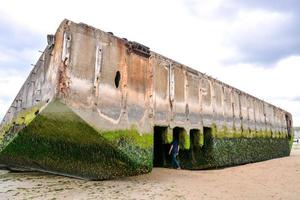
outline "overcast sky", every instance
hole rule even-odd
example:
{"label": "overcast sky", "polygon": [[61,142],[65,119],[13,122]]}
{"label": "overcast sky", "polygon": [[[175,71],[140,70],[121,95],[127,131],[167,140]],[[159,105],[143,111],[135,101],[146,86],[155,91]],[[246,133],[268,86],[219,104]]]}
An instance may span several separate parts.
{"label": "overcast sky", "polygon": [[7,0],[1,2],[0,7],[0,119],[4,115],[32,68],[31,64],[35,63],[40,55],[39,50],[43,50],[46,45],[46,34],[54,34],[61,21],[65,18],[78,22],[83,22],[103,30],[113,32],[115,35],[137,41],[150,47],[154,51],[180,62],[240,89],[286,110],[293,114],[294,125],[300,126],[300,10],[300,1],[296,0],[200,0],[153,0],[149,1],[137,0],[115,0],[103,1],[99,0],[71,1],[53,0],[49,1],[19,0]]}

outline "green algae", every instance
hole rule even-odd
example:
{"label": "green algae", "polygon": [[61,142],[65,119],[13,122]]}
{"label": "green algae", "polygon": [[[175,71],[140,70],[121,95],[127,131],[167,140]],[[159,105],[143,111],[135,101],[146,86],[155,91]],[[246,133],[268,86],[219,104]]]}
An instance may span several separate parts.
{"label": "green algae", "polygon": [[136,130],[127,130],[111,132],[98,132],[85,122],[66,106],[58,101],[50,103],[30,124],[20,131],[14,139],[0,154],[0,162],[9,165],[35,169],[90,179],[106,179],[115,177],[135,175],[151,171],[152,165],[152,137],[148,134],[139,135]]}
{"label": "green algae", "polygon": [[234,125],[232,129],[228,129],[224,124],[219,130],[216,125],[216,124],[213,123],[211,126],[212,132],[212,136],[216,138],[287,138],[287,133],[276,131],[278,132],[272,132],[272,131],[267,129],[261,130],[251,130],[250,128],[246,129],[242,129],[242,131],[237,131]]}
{"label": "green algae", "polygon": [[41,102],[36,105],[26,109],[19,112],[16,117],[14,117],[11,121],[4,124],[0,130],[0,151],[11,141],[12,141],[15,136],[14,129],[14,127],[26,126],[31,123],[31,121],[35,118],[39,111],[45,104],[44,102]]}
{"label": "green algae", "polygon": [[0,129],[0,133],[5,134],[3,133],[7,132],[12,125],[27,125],[34,119],[36,115],[39,112],[40,108],[46,104],[42,102],[36,105],[21,111],[17,114],[17,116],[12,119],[11,122],[5,124],[1,130]]}
{"label": "green algae", "polygon": [[[199,145],[199,134],[194,135],[193,147],[181,149],[179,156],[180,162],[183,168],[192,169],[217,168],[219,167],[230,166],[266,160],[290,155],[290,139],[288,138],[286,133],[278,132],[272,132],[268,130],[264,130],[254,131],[249,129],[241,131],[238,131],[234,128],[229,130],[225,125],[218,129],[216,125],[212,124],[210,131],[205,133],[204,136],[203,145]],[[168,162],[166,166],[170,165]]]}
{"label": "green algae", "polygon": [[135,165],[140,165],[147,166],[150,170],[152,167],[152,160],[153,154],[152,156],[153,140],[153,135],[148,133],[140,134],[139,133],[136,129],[132,128],[128,130],[126,130],[104,131],[100,132],[101,136],[114,145],[114,147],[127,155]]}
{"label": "green algae", "polygon": [[179,144],[181,149],[189,149],[190,147],[190,138],[186,131],[184,130],[185,131],[180,131],[179,136]]}
{"label": "green algae", "polygon": [[199,144],[201,148],[204,144],[204,136],[203,132],[199,132]]}
{"label": "green algae", "polygon": [[197,148],[201,148],[204,144],[204,136],[203,132],[199,131],[201,130],[196,129],[192,129],[190,132],[190,134],[194,135],[193,136],[193,140],[190,139],[191,144],[190,145],[190,149],[191,147],[192,146]]}
{"label": "green algae", "polygon": [[11,123],[8,123],[4,124],[2,128],[0,130],[0,152],[1,150],[1,145],[2,147],[4,140],[3,142],[6,132],[7,134],[10,129],[11,129],[12,125]]}
{"label": "green algae", "polygon": [[[35,169],[90,179],[106,179],[123,176],[137,175],[151,171],[153,164],[153,133],[139,133],[134,127],[124,130],[116,130],[112,131],[96,130],[84,121],[69,108],[58,101],[50,102],[36,117],[39,108],[35,108],[30,111],[22,112],[12,123],[26,126],[21,131],[14,134],[14,139],[9,143],[5,143],[5,147],[0,153],[0,163],[27,168]],[[195,132],[193,140],[190,142],[190,137],[185,130],[180,128],[179,135],[180,150],[179,157],[181,164],[183,168],[192,169],[214,168],[241,164],[265,160],[289,155],[291,146],[292,136],[288,137],[286,133],[263,130],[254,131],[249,129],[236,130],[235,125],[231,130],[224,126],[219,129],[213,123],[211,127],[211,132],[205,134],[201,131]],[[164,148],[168,149],[173,138],[172,129],[167,128],[163,135],[163,140]],[[8,124],[1,129],[4,136],[10,131],[12,125]],[[189,144],[193,141],[193,146]],[[170,165],[167,161],[166,166]]]}
{"label": "green algae", "polygon": [[109,141],[113,142],[117,142],[121,140],[126,140],[131,141],[131,142],[136,144],[141,148],[152,148],[153,144],[153,135],[150,133],[148,133],[140,134],[136,129],[132,128],[128,130],[123,130],[105,131],[100,131],[101,136],[102,136]]}
{"label": "green algae", "polygon": [[12,120],[17,124],[22,124],[27,125],[35,118],[37,113],[38,113],[40,108],[44,105],[44,103],[40,103],[28,109],[21,111],[18,114],[15,120]]}
{"label": "green algae", "polygon": [[173,140],[173,136],[172,129],[168,128],[168,129],[165,135],[164,136],[164,141],[163,139],[165,145],[166,144],[167,144],[172,142]]}
{"label": "green algae", "polygon": [[291,135],[288,136],[289,144],[289,148],[291,152],[291,150],[293,145],[294,139],[294,129],[292,129],[292,131]]}
{"label": "green algae", "polygon": [[181,152],[180,159],[183,168],[194,169],[214,168],[237,165],[248,163],[261,161],[279,157],[288,156],[290,152],[289,143],[288,139],[284,138],[265,138],[261,137],[251,138],[242,137],[234,138],[219,138],[215,137],[211,134],[206,134],[204,144],[201,148],[195,148]]}

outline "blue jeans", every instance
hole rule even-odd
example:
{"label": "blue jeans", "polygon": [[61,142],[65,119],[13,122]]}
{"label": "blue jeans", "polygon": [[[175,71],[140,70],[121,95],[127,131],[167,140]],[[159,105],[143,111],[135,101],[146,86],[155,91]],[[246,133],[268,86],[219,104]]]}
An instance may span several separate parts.
{"label": "blue jeans", "polygon": [[176,169],[179,168],[180,168],[179,161],[178,162],[177,157],[175,153],[172,153],[172,167]]}

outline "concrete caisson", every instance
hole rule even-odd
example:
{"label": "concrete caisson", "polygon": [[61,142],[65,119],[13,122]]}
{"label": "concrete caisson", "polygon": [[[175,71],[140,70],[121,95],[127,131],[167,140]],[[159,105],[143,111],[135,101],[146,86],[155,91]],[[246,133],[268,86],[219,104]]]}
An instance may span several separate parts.
{"label": "concrete caisson", "polygon": [[179,63],[153,52],[147,47],[138,43],[119,38],[114,35],[81,23],[77,24],[65,19],[59,27],[55,35],[48,37],[48,44],[5,116],[1,124],[0,141],[0,164],[9,167],[25,168],[90,179],[103,179],[147,173],[155,166],[167,167],[171,165],[167,153],[173,134],[179,134],[180,150],[179,158],[183,168],[194,169],[228,166],[264,160],[289,155],[292,132],[292,118],[290,113]]}

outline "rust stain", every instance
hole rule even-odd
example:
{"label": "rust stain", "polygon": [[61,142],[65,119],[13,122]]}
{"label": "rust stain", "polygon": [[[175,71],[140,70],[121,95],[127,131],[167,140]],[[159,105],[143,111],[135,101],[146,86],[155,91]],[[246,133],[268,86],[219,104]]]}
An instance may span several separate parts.
{"label": "rust stain", "polygon": [[[69,61],[67,57],[63,62],[61,59],[62,53],[61,51],[58,57],[60,63],[58,69],[58,88],[59,96],[64,97],[66,97],[68,88],[69,88],[70,78],[67,77],[67,69],[68,65],[67,64]],[[62,48],[64,40],[64,32],[69,31],[70,28],[67,21],[62,28],[63,28],[64,31],[60,31],[60,35],[59,36],[58,34],[59,48]]]}
{"label": "rust stain", "polygon": [[59,91],[63,97],[66,97],[67,93],[67,88],[68,90],[69,84],[67,82],[66,70],[67,66],[65,63],[66,62],[61,62],[60,66],[59,67],[59,82],[58,87],[59,85]]}

